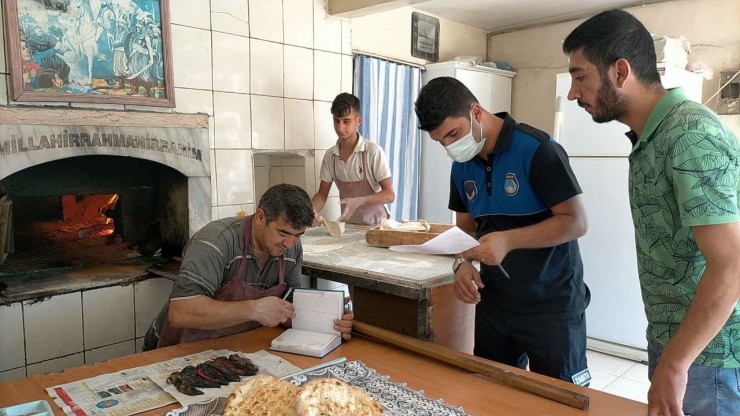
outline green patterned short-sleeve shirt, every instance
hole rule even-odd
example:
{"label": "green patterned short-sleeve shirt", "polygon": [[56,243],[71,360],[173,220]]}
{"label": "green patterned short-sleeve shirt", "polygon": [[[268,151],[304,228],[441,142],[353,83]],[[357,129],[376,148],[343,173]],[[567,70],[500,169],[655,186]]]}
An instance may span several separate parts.
{"label": "green patterned short-sleeve shirt", "polygon": [[[630,168],[629,182],[631,209],[635,228],[638,264],[642,294],[648,321],[648,336],[664,346],[676,332],[685,315],[706,267],[706,261],[698,247],[691,227],[740,221],[740,174],[739,147],[736,138],[709,109],[686,98],[681,89],[674,89],[662,98],[649,117],[646,127],[629,156]],[[735,368],[740,367],[740,301],[725,325],[694,362],[701,365]]]}

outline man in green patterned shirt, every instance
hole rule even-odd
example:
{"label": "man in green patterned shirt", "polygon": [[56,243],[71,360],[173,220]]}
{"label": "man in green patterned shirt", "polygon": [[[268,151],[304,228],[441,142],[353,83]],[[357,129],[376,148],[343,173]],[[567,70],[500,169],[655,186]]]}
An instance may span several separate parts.
{"label": "man in green patterned shirt", "polygon": [[681,89],[667,90],[661,85],[652,38],[646,28],[630,14],[620,10],[612,10],[594,16],[577,27],[564,41],[563,50],[569,56],[572,85],[568,98],[576,101],[598,122],[619,121],[632,128],[628,135],[633,145],[630,157],[629,190],[636,240],[639,277],[648,323],[647,333],[651,387],[648,394],[649,416],[668,415],[740,415],[740,251],[740,154],[736,138],[708,108],[687,99]]}

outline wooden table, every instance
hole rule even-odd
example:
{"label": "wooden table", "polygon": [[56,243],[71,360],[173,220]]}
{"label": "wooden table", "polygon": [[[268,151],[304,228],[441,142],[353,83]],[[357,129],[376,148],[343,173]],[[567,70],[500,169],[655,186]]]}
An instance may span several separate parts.
{"label": "wooden table", "polygon": [[[389,375],[393,382],[407,383],[409,388],[423,391],[428,398],[443,398],[448,405],[461,406],[471,415],[586,416],[602,416],[647,415],[647,405],[627,399],[567,383],[500,364],[495,364],[512,371],[590,396],[590,408],[584,411],[509,387],[482,376],[474,374],[408,351],[358,337],[354,337],[322,359],[272,352],[303,368],[343,356],[350,360],[360,360],[381,374]],[[268,348],[270,340],[282,332],[281,328],[261,328],[256,330],[223,338],[193,342],[110,360],[102,363],[69,369],[63,372],[32,376],[24,379],[0,384],[0,408],[36,400],[48,400],[57,415],[63,415],[62,410],[53,403],[44,388],[199,352],[210,349],[230,349],[235,351],[252,352]],[[180,405],[172,405],[147,412],[141,415],[159,415]]]}
{"label": "wooden table", "polygon": [[453,288],[454,274],[451,269],[453,256],[430,255],[396,252],[388,249],[369,246],[365,241],[365,228],[347,225],[345,233],[338,237],[331,237],[325,227],[310,228],[301,239],[304,252],[303,272],[314,280],[318,278],[344,283],[351,287],[353,306],[356,319],[376,326],[421,339],[434,342],[467,353],[472,353],[473,345],[475,307],[458,301],[454,295]]}

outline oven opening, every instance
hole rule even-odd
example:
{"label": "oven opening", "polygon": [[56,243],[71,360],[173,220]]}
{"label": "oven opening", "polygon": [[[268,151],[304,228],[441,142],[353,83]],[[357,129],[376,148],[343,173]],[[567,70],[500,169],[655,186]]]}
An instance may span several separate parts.
{"label": "oven opening", "polygon": [[12,212],[5,222],[10,224],[6,246],[10,246],[4,261],[0,262],[0,278],[7,276],[120,262],[139,258],[179,256],[188,236],[189,213],[188,204],[188,179],[180,173],[164,165],[140,159],[116,157],[89,156],[78,158],[70,158],[38,165],[9,176],[0,182],[0,192],[12,205]]}
{"label": "oven opening", "polygon": [[6,259],[2,268],[5,273],[18,273],[93,264],[123,260],[140,256],[138,244],[125,234],[121,200],[118,194],[66,194],[62,195],[16,197],[13,202],[14,206],[13,212],[14,222],[13,226],[14,250]]}

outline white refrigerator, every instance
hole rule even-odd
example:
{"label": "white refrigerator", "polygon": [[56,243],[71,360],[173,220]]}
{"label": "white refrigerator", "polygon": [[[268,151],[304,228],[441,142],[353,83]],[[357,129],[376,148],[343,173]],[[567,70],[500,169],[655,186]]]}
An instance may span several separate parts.
{"label": "white refrigerator", "polygon": [[[632,145],[624,133],[629,130],[627,126],[616,121],[602,124],[595,123],[587,112],[578,106],[576,102],[566,100],[572,79],[568,73],[557,74],[556,93],[556,110],[554,136],[569,154],[570,162],[583,191],[582,196],[588,216],[588,233],[578,241],[584,265],[584,279],[591,291],[591,302],[586,312],[588,337],[600,343],[601,349],[624,354],[624,350],[644,351],[647,346],[645,332],[647,324],[639,287],[633,227],[628,198],[628,156]],[[663,86],[670,87],[683,86],[689,97],[701,101],[701,77],[680,69],[667,68],[661,70]]]}

